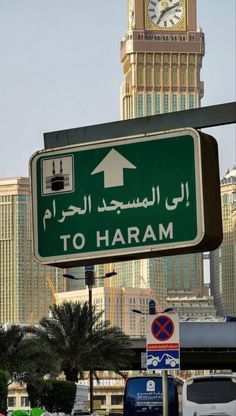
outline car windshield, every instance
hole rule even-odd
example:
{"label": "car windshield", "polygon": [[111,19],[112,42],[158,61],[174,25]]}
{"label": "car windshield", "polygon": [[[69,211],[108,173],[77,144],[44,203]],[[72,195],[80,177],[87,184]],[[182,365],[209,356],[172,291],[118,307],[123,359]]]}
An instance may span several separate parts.
{"label": "car windshield", "polygon": [[192,384],[189,384],[187,390],[187,400],[200,404],[209,403],[209,404],[214,403],[226,403],[231,401],[236,400],[236,383],[230,378],[222,378],[218,378],[195,379]]}

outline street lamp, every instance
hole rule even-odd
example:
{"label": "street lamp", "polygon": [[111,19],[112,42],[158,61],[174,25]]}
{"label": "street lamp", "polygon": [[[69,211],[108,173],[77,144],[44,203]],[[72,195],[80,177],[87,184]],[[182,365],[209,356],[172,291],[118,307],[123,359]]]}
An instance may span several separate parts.
{"label": "street lamp", "polygon": [[132,312],[143,315],[151,315],[159,313],[162,313],[175,312],[173,308],[167,308],[160,312],[159,312],[154,311],[154,308],[152,314],[151,312],[151,308],[149,304],[149,312],[144,312],[140,310],[136,309],[131,309]]}
{"label": "street lamp", "polygon": [[[86,284],[88,288],[89,300],[89,311],[90,319],[92,322],[92,289],[95,283],[95,280],[103,279],[111,277],[117,275],[117,271],[116,273],[115,271],[106,273],[104,276],[96,277],[94,275],[94,270],[92,269],[88,269],[90,270],[85,270],[85,278],[76,277],[70,274],[63,274],[63,277],[68,278],[74,280],[85,280],[85,284]],[[94,410],[93,390],[93,371],[91,370],[90,369],[89,374],[90,400],[90,414],[92,414]],[[92,326],[91,329],[92,331]]]}

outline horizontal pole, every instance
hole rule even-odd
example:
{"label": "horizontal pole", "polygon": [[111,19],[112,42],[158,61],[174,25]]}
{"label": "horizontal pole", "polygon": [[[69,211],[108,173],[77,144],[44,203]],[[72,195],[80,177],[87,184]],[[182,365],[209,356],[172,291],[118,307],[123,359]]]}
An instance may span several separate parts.
{"label": "horizontal pole", "polygon": [[174,112],[126,120],[107,123],[76,128],[58,131],[44,133],[44,143],[45,149],[73,145],[101,140],[105,140],[136,135],[141,135],[180,128],[191,127],[197,129],[208,128],[223,125],[236,123],[236,102],[233,102],[210,106],[194,109]]}
{"label": "horizontal pole", "polygon": [[[85,277],[76,277],[72,275],[68,274],[63,274],[63,278],[64,277],[71,280],[81,280],[85,282]],[[108,275],[100,276],[96,277],[95,275],[94,280],[100,280],[100,279],[102,280],[108,278],[113,277],[118,274],[117,273],[111,274],[108,273]]]}

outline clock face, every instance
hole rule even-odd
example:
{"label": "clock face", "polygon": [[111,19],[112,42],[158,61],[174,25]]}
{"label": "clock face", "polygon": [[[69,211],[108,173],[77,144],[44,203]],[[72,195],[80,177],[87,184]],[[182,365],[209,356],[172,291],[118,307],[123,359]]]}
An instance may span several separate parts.
{"label": "clock face", "polygon": [[147,4],[147,13],[149,18],[154,25],[161,29],[169,29],[173,28],[180,23],[184,13],[182,0],[149,0]]}

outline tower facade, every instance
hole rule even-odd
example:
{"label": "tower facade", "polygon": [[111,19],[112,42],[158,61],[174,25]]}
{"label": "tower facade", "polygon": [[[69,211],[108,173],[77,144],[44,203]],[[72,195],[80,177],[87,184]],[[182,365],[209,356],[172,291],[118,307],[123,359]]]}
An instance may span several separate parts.
{"label": "tower facade", "polygon": [[[53,301],[54,290],[65,290],[63,279],[60,279],[60,271],[58,275],[54,268],[47,266],[42,266],[34,261],[32,253],[31,223],[30,212],[30,196],[29,179],[20,177],[19,178],[3,179],[0,180],[0,324],[9,323],[38,323],[39,319],[48,315],[49,304]],[[50,281],[51,286],[47,285]]]}
{"label": "tower facade", "polygon": [[231,315],[232,316],[236,316],[236,166],[229,172],[221,179],[221,199],[222,211],[223,233],[223,241],[220,247],[216,250],[210,253],[210,264],[211,286],[211,291],[213,296],[217,314],[223,316]]}
{"label": "tower facade", "polygon": [[199,107],[203,93],[203,83],[200,79],[200,72],[205,49],[204,36],[201,30],[197,30],[196,19],[196,0],[166,0],[161,1],[155,0],[129,0],[128,5],[129,20],[127,33],[121,43],[121,61],[125,78],[121,90],[121,118],[126,119],[189,109]]}
{"label": "tower facade", "polygon": [[[205,51],[204,35],[201,30],[197,29],[196,6],[196,0],[128,0],[128,29],[121,43],[121,62],[123,67],[124,79],[120,93],[120,102],[121,118],[126,119],[154,115],[199,107],[203,96],[204,86],[200,78],[200,72]],[[164,300],[167,296],[167,290],[192,290],[196,293],[202,295],[203,287],[203,258],[202,254],[175,256],[158,259],[135,261],[133,266],[127,266],[117,265],[116,271],[123,267],[119,285],[126,284],[128,279],[133,285],[143,287],[142,279],[140,280],[141,273],[138,269],[142,270],[142,277],[145,276],[146,284],[159,294],[161,306],[165,306]],[[134,271],[129,279],[128,267],[132,267]]]}

